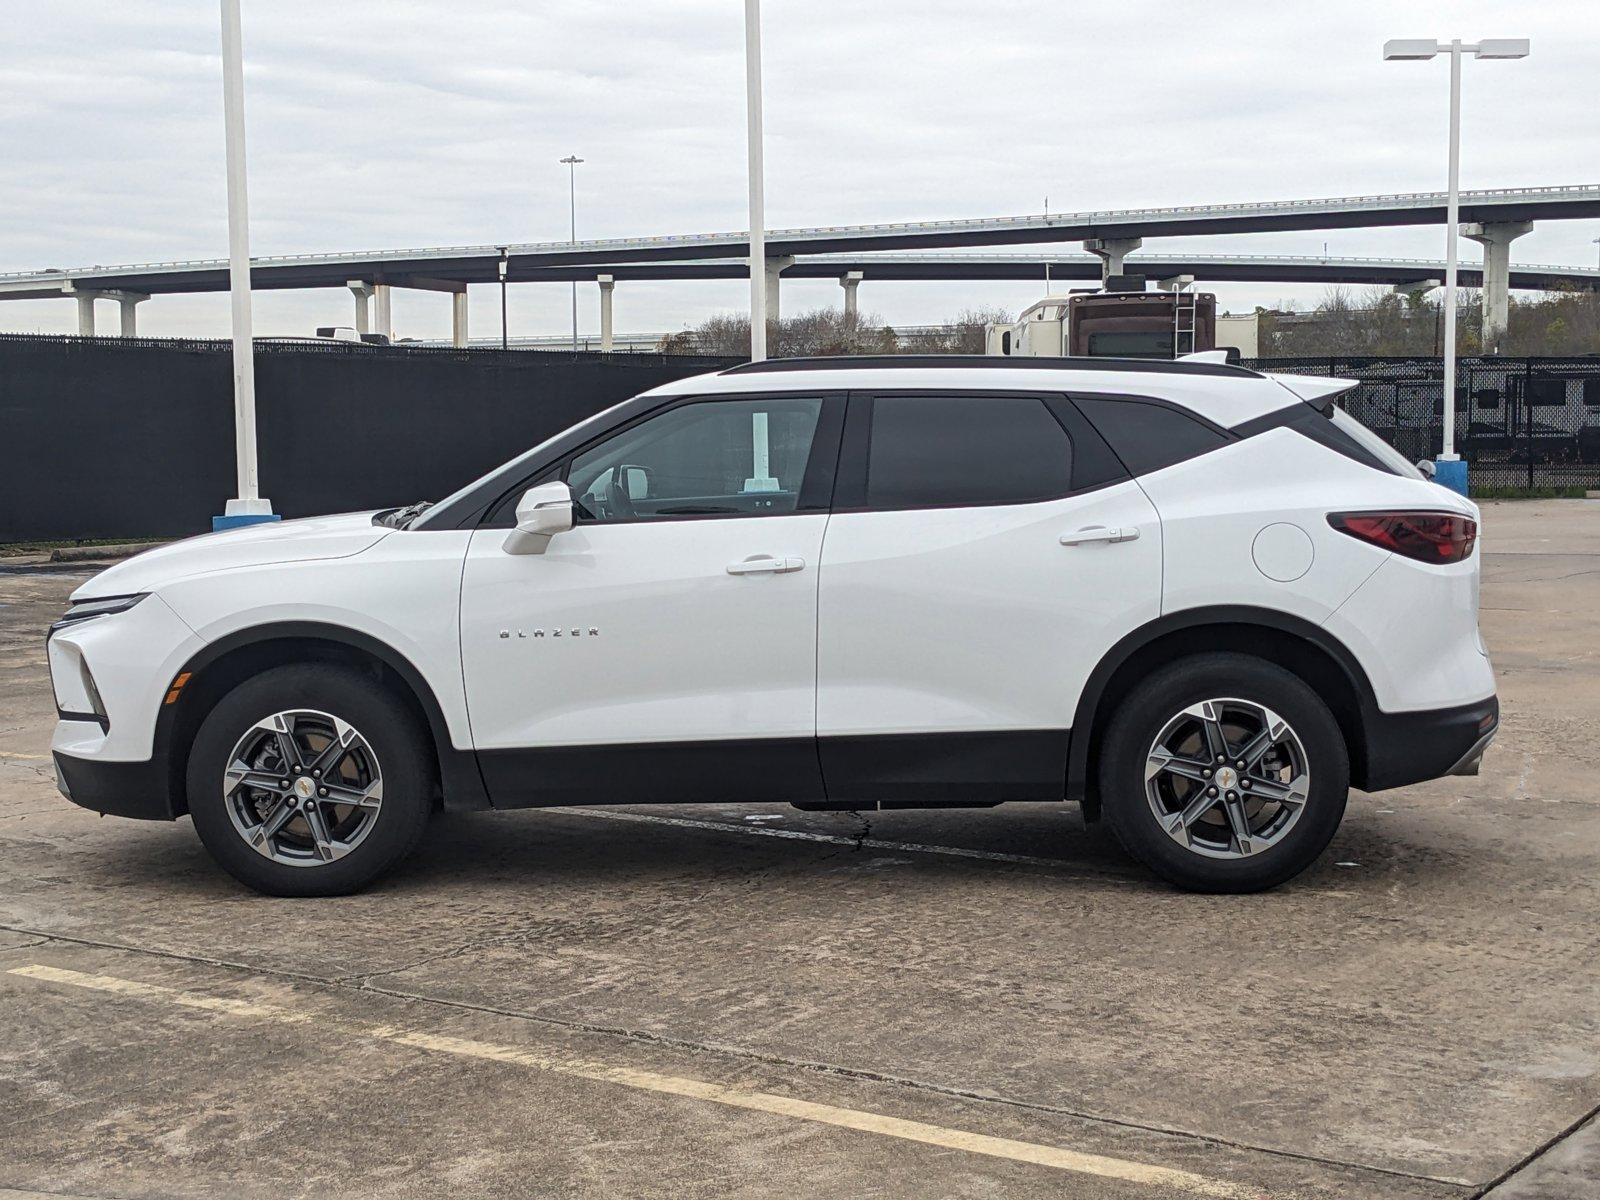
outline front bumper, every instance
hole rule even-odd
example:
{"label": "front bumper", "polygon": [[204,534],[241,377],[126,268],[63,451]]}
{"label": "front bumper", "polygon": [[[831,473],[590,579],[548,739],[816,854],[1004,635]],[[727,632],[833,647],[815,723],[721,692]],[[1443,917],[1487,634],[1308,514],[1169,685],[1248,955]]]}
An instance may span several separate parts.
{"label": "front bumper", "polygon": [[53,752],[58,788],[65,797],[80,806],[103,814],[141,819],[172,820],[175,816],[172,803],[170,783],[165,764],[152,759],[141,761],[106,761],[78,758],[58,750]]}
{"label": "front bumper", "polygon": [[1479,760],[1498,729],[1499,706],[1496,695],[1484,700],[1454,708],[1398,713],[1371,712],[1366,719],[1366,754],[1351,782],[1360,789],[1373,792],[1449,775],[1476,774]]}

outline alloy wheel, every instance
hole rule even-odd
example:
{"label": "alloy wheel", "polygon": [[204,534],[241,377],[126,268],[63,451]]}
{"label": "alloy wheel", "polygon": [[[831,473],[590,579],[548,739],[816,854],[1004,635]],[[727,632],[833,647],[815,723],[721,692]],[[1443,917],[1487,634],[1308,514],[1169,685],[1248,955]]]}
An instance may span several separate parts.
{"label": "alloy wheel", "polygon": [[318,711],[301,709],[278,712],[257,722],[237,742],[229,757],[222,784],[225,806],[234,828],[250,847],[272,861],[293,866],[317,866],[345,857],[367,838],[377,823],[383,799],[382,772],[376,755],[363,734],[339,717]]}
{"label": "alloy wheel", "polygon": [[1211,858],[1238,859],[1259,854],[1282,841],[1299,820],[1308,800],[1311,777],[1305,748],[1293,728],[1278,714],[1256,702],[1234,698],[1214,698],[1190,705],[1169,719],[1150,746],[1145,765],[1145,792],[1152,811],[1166,834],[1184,848]]}

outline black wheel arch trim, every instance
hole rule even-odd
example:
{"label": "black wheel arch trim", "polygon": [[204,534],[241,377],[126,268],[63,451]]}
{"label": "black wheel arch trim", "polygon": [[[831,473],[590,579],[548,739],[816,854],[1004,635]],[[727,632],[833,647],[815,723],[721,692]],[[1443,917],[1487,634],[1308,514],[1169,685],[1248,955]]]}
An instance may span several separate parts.
{"label": "black wheel arch trim", "polygon": [[[428,722],[438,760],[445,807],[453,811],[491,808],[475,751],[456,749],[434,690],[420,670],[403,654],[384,641],[363,632],[324,622],[290,621],[255,625],[234,632],[201,647],[179,671],[198,676],[210,665],[229,654],[249,646],[290,639],[330,641],[364,653],[392,670],[410,690]],[[177,705],[164,704],[158,712],[152,756],[170,767],[173,731],[181,698]]]}
{"label": "black wheel arch trim", "polygon": [[1259,626],[1298,637],[1325,653],[1341,670],[1350,683],[1358,705],[1363,746],[1352,748],[1352,785],[1366,789],[1368,780],[1357,775],[1357,762],[1366,762],[1367,743],[1381,715],[1370,681],[1357,659],[1336,637],[1307,620],[1276,610],[1247,606],[1207,606],[1165,614],[1126,634],[1102,657],[1084,684],[1071,727],[1075,734],[1069,748],[1066,788],[1067,799],[1084,801],[1088,793],[1089,761],[1096,739],[1099,710],[1108,687],[1118,671],[1139,650],[1161,638],[1179,632],[1214,626]]}

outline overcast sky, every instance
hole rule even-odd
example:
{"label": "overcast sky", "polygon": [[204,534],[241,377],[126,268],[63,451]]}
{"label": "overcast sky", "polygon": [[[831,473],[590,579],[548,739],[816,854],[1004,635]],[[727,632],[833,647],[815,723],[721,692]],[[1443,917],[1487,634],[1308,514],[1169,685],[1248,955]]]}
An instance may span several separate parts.
{"label": "overcast sky", "polygon": [[[981,0],[767,0],[764,14],[768,227],[986,216],[1051,211],[1427,190],[1444,187],[1447,64],[1381,62],[1386,37],[1531,37],[1530,59],[1464,65],[1463,187],[1600,183],[1600,1],[1548,0],[1518,6],[1479,0],[1256,0],[991,3]],[[567,154],[578,153],[578,233],[597,238],[745,228],[743,32],[741,0],[642,0],[602,3],[477,0],[243,0],[252,250],[258,255],[557,239],[567,236]],[[0,271],[226,256],[218,3],[208,0],[3,0],[8,19],[0,50]],[[1443,256],[1443,230],[1417,227],[1168,240],[1161,249],[1301,253]],[[617,289],[618,331],[668,331],[746,304],[743,282],[622,282]],[[1019,308],[1038,296],[1037,284],[868,283],[861,306],[899,324],[934,322],[972,304]],[[257,332],[298,333],[353,319],[347,291],[258,293]],[[226,296],[158,297],[140,308],[141,333],[225,335]],[[1547,222],[1513,247],[1514,262],[1593,264],[1600,222]],[[570,319],[565,283],[512,288],[512,334],[562,332]],[[0,329],[74,332],[76,312],[69,300],[0,303]],[[398,336],[447,336],[447,297],[396,292]],[[1317,286],[1220,284],[1214,288],[1230,307],[1317,297]],[[785,311],[839,303],[840,288],[827,281],[784,284]],[[498,332],[497,294],[473,288],[473,334]],[[595,288],[580,287],[582,326],[597,328]],[[102,306],[101,329],[114,328],[113,306]]]}

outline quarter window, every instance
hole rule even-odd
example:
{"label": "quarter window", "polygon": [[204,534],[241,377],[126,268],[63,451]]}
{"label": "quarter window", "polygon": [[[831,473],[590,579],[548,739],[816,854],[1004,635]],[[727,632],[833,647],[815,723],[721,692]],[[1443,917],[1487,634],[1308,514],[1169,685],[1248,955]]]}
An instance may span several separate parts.
{"label": "quarter window", "polygon": [[1076,404],[1113,449],[1128,471],[1136,477],[1209,452],[1227,444],[1230,438],[1197,418],[1173,407],[1151,402],[1100,397],[1074,397]]}
{"label": "quarter window", "polygon": [[698,402],[674,408],[617,434],[573,459],[567,478],[579,505],[579,520],[604,522],[710,516],[772,515],[796,511],[822,407],[820,398],[778,398],[772,399]]}
{"label": "quarter window", "polygon": [[1071,491],[1072,441],[1041,400],[1032,397],[879,395],[873,401],[866,488],[867,505],[878,509],[1027,503],[1061,496]]}

